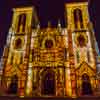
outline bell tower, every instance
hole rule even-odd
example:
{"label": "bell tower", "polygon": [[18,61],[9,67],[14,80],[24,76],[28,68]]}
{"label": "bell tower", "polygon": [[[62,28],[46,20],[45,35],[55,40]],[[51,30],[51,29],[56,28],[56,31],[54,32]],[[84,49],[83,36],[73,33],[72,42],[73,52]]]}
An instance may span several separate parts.
{"label": "bell tower", "polygon": [[2,63],[3,71],[2,82],[7,88],[7,90],[12,91],[10,88],[10,87],[13,83],[11,82],[16,82],[13,84],[16,84],[16,89],[15,93],[16,93],[21,96],[23,96],[25,92],[25,87],[26,87],[25,85],[27,74],[28,63],[30,47],[31,37],[32,29],[32,25],[37,23],[37,18],[36,14],[35,9],[34,7],[23,7],[21,8],[14,8],[13,11],[13,15],[12,24],[9,30],[8,37],[7,35],[7,39],[6,43],[7,42],[4,49],[4,53],[2,58],[3,60],[3,65]]}
{"label": "bell tower", "polygon": [[[11,26],[14,30],[16,33],[21,34],[19,33],[23,34],[21,33],[27,33],[29,29],[29,26],[31,29],[33,17],[35,18],[35,22],[38,20],[37,19],[35,9],[32,8],[34,7],[25,7],[23,8],[14,8],[13,11],[13,15],[12,26]],[[33,23],[35,24],[37,23]]]}
{"label": "bell tower", "polygon": [[[87,95],[91,95],[96,94],[96,90],[99,83],[100,82],[96,79],[96,75],[98,76],[97,78],[99,78],[99,72],[97,75],[96,72],[96,51],[99,53],[96,42],[95,36],[92,25],[89,19],[88,8],[88,3],[86,2],[71,2],[65,4],[65,11],[66,15],[67,27],[63,28],[59,21],[57,27],[51,27],[50,23],[48,23],[48,27],[46,28],[41,28],[37,17],[35,8],[33,7],[28,7],[14,8],[13,10],[13,14],[12,23],[8,33],[7,39],[0,65],[0,76],[1,80],[0,85],[0,91],[1,89],[5,92],[3,93],[9,95],[15,94],[14,95],[25,97],[23,96],[30,97],[34,96],[47,97],[73,97],[73,98],[82,96]],[[98,61],[97,65],[99,68],[99,61]],[[98,58],[97,60],[99,60],[99,57]]]}
{"label": "bell tower", "polygon": [[77,3],[67,3],[66,5],[66,9],[67,17],[66,15],[67,19],[68,27],[67,25],[68,29],[70,26],[71,30],[75,31],[76,30],[86,30],[87,29],[87,25],[89,21],[88,7],[88,3],[86,2],[81,2]]}
{"label": "bell tower", "polygon": [[[69,58],[72,59],[74,63],[73,65],[71,64],[70,66],[72,67],[73,71],[72,70],[71,74],[73,78],[74,74],[76,79],[72,78],[74,79],[70,78],[72,79],[72,85],[73,83],[73,81],[77,83],[77,87],[76,86],[75,88],[73,84],[72,86],[72,90],[75,90],[73,89],[77,88],[77,92],[78,93],[82,93],[81,92],[85,93],[85,88],[84,90],[83,87],[84,80],[82,80],[84,75],[90,79],[89,84],[90,82],[91,86],[93,89],[96,88],[96,84],[97,85],[94,77],[96,74],[96,66],[95,51],[94,53],[95,49],[95,40],[94,42],[95,38],[93,30],[93,27],[91,30],[90,26],[90,22],[91,23],[89,19],[88,8],[88,3],[86,2],[75,2],[77,3],[73,2],[75,3],[68,3],[65,5],[66,11],[66,15],[67,15],[66,17],[67,21],[68,25],[67,23],[68,30],[70,30],[69,35],[69,41],[72,41],[69,43],[69,47],[71,55],[73,55],[73,56]],[[73,92],[72,94],[76,93],[74,91],[72,91]],[[80,91],[83,89],[84,91]],[[71,50],[72,48],[72,52]],[[78,94],[79,95],[81,94]]]}

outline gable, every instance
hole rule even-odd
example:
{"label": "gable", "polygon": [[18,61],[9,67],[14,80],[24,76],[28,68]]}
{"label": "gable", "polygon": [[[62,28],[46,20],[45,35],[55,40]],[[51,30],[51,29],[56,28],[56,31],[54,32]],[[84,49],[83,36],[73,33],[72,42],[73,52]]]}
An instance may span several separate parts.
{"label": "gable", "polygon": [[96,70],[92,69],[91,66],[89,66],[86,62],[82,62],[78,68],[76,70],[76,74],[80,76],[81,76],[85,73],[86,73],[90,76],[96,75],[95,74]]}

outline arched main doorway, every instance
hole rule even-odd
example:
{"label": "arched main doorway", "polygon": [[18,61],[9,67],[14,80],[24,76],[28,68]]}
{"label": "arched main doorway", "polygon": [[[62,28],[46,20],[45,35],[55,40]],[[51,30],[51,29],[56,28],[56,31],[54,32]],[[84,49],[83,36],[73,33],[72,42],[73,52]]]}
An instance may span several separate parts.
{"label": "arched main doorway", "polygon": [[41,80],[42,84],[42,88],[41,86],[42,92],[41,90],[42,94],[43,95],[55,95],[56,94],[55,91],[56,93],[55,88],[55,75],[54,71],[50,70],[45,70],[47,71],[43,71],[42,82]]}
{"label": "arched main doorway", "polygon": [[92,95],[93,93],[90,81],[89,76],[87,74],[83,74],[82,77],[82,95]]}
{"label": "arched main doorway", "polygon": [[11,82],[8,89],[8,94],[17,94],[18,86],[18,79],[17,75],[15,75],[11,78]]}

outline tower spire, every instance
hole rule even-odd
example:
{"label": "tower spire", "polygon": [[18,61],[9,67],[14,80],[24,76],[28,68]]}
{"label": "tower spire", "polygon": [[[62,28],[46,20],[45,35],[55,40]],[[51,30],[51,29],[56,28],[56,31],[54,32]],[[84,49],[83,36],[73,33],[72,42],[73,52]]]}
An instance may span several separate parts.
{"label": "tower spire", "polygon": [[48,22],[48,28],[52,27],[51,26],[51,22],[49,20]]}
{"label": "tower spire", "polygon": [[50,30],[51,28],[51,23],[52,22],[48,21],[48,26],[47,30]]}
{"label": "tower spire", "polygon": [[41,29],[40,28],[40,21],[37,25],[37,30]]}
{"label": "tower spire", "polygon": [[61,23],[59,18],[58,23],[58,27],[61,27]]}
{"label": "tower spire", "polygon": [[61,32],[61,23],[59,18],[58,22],[58,26],[56,27],[58,27],[58,31]]}

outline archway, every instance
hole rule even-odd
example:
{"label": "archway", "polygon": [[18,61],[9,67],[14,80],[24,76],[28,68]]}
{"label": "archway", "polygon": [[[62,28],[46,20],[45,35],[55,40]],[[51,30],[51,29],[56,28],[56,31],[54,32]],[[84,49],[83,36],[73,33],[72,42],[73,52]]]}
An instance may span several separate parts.
{"label": "archway", "polygon": [[55,91],[56,93],[55,88],[55,75],[54,71],[50,70],[45,70],[47,71],[43,71],[42,82],[42,95],[55,95]]}
{"label": "archway", "polygon": [[92,95],[93,93],[90,81],[89,76],[87,74],[83,74],[82,77],[82,95]]}
{"label": "archway", "polygon": [[15,75],[11,78],[11,82],[8,89],[8,94],[17,94],[18,86],[18,79],[17,75]]}

